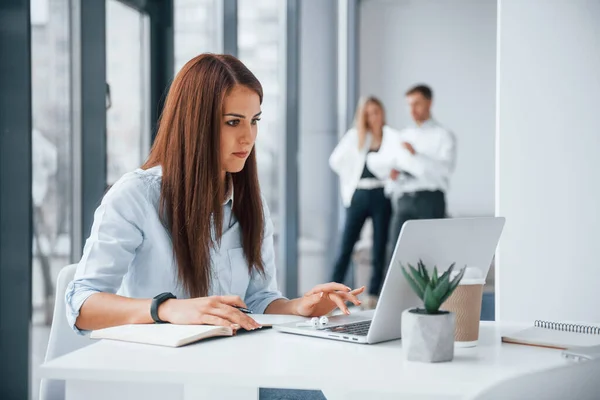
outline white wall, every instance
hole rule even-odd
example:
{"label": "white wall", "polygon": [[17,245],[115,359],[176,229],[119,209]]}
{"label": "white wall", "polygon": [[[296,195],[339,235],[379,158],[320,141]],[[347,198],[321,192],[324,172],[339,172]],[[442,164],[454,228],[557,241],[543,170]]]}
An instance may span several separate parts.
{"label": "white wall", "polygon": [[497,301],[496,318],[502,320],[531,321],[535,319],[600,321],[600,269],[598,253],[600,246],[600,219],[598,210],[600,203],[600,2],[593,0],[565,0],[545,1],[501,0],[499,8],[499,93],[497,189],[497,213],[506,217],[507,222],[499,250],[497,273]]}
{"label": "white wall", "polygon": [[457,166],[448,195],[449,212],[455,216],[494,215],[494,163],[496,36],[496,0],[393,0],[361,0],[360,13],[360,95],[373,94],[380,97],[386,106],[390,125],[399,129],[411,122],[405,104],[404,93],[412,85],[423,82],[429,84],[434,91],[434,116],[442,124],[454,132],[458,140],[458,153]]}

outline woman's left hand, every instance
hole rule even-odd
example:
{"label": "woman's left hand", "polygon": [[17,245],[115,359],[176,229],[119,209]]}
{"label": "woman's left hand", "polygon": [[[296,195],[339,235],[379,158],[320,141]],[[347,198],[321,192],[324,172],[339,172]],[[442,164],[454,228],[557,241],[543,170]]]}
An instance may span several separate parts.
{"label": "woman's left hand", "polygon": [[298,315],[309,317],[322,316],[327,314],[336,308],[340,308],[345,314],[350,314],[346,302],[351,302],[358,307],[362,303],[355,297],[364,291],[365,287],[352,290],[348,287],[342,284],[332,282],[330,283],[318,285],[308,292],[302,297],[298,299],[297,312]]}

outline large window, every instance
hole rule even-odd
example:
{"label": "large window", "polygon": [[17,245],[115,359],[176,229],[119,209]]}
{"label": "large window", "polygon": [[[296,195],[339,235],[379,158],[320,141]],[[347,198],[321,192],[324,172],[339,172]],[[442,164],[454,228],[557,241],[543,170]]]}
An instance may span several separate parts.
{"label": "large window", "polygon": [[150,144],[149,95],[149,24],[147,16],[115,0],[107,0],[106,5],[106,35],[107,111],[107,184],[111,185],[124,174],[140,166],[147,156]]}
{"label": "large window", "polygon": [[31,62],[32,84],[32,180],[33,214],[32,317],[32,363],[33,369],[32,393],[37,395],[38,383],[36,368],[42,360],[46,347],[52,317],[54,298],[54,283],[61,268],[69,263],[71,244],[72,186],[71,171],[70,68],[69,0],[36,0],[31,3]]}
{"label": "large window", "polygon": [[279,182],[278,178],[280,157],[280,135],[284,134],[283,130],[284,124],[282,120],[284,101],[282,97],[283,90],[281,77],[284,72],[285,65],[282,55],[284,40],[282,34],[282,12],[286,2],[277,0],[239,0],[238,5],[238,56],[260,81],[264,92],[264,98],[262,106],[263,113],[259,126],[259,131],[256,146],[261,189],[266,197],[276,228],[279,216]]}
{"label": "large window", "polygon": [[177,73],[186,62],[198,55],[205,52],[211,52],[220,53],[222,46],[221,33],[222,27],[221,18],[222,0],[174,0],[174,29],[175,73]]}
{"label": "large window", "polygon": [[[262,107],[263,112],[259,126],[256,147],[259,178],[262,192],[266,198],[271,214],[275,228],[275,249],[277,249],[278,231],[280,217],[279,190],[279,177],[281,146],[282,141],[280,135],[284,134],[284,122],[281,118],[284,114],[283,82],[282,77],[285,72],[285,61],[283,57],[285,42],[282,25],[286,2],[277,0],[238,0],[238,57],[256,76],[262,84],[264,95]],[[280,286],[283,287],[283,281],[284,274],[278,261]]]}

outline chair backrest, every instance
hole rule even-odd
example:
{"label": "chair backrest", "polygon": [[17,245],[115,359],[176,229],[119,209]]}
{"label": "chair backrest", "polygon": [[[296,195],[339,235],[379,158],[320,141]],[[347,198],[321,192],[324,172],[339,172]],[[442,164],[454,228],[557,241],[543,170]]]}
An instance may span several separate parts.
{"label": "chair backrest", "polygon": [[[45,360],[47,362],[61,356],[88,345],[92,343],[88,336],[79,335],[73,331],[68,322],[66,316],[65,294],[67,286],[73,279],[77,268],[77,264],[73,264],[65,267],[60,271],[57,280],[53,318]],[[40,400],[64,400],[65,396],[65,385],[64,381],[56,380],[47,380],[43,379],[40,384]]]}
{"label": "chair backrest", "polygon": [[[485,389],[470,399],[475,400],[505,400],[528,399],[561,400],[567,399],[590,400],[598,399],[600,395],[600,359],[577,362],[570,362],[562,366],[523,375],[497,383]],[[557,352],[557,357],[561,356]]]}

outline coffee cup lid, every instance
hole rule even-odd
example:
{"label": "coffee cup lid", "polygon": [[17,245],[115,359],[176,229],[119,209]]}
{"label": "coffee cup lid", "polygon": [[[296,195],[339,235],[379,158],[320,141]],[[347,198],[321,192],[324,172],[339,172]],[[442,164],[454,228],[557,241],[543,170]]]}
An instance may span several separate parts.
{"label": "coffee cup lid", "polygon": [[[481,285],[485,284],[485,277],[483,277],[480,269],[475,267],[466,267],[466,269],[462,279],[459,285],[474,285],[481,284]],[[451,276],[451,280],[460,272],[455,270]]]}
{"label": "coffee cup lid", "polygon": [[460,281],[459,285],[485,285],[485,279],[464,279],[464,278]]}

